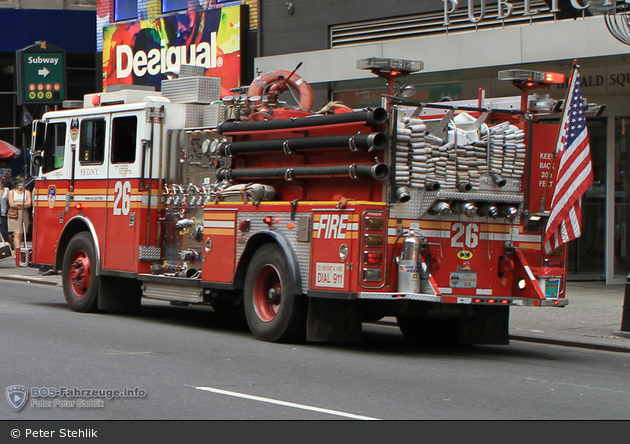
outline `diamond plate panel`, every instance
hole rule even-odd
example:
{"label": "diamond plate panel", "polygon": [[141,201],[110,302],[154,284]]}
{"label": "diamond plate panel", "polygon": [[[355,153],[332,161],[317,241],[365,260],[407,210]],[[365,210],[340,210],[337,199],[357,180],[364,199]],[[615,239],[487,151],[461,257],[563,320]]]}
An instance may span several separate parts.
{"label": "diamond plate panel", "polygon": [[162,95],[175,103],[191,103],[208,104],[220,100],[220,89],[221,83],[220,78],[206,77],[188,77],[179,79],[164,80],[162,83]]}
{"label": "diamond plate panel", "polygon": [[394,218],[413,219],[420,218],[437,199],[437,192],[430,192],[423,190],[412,188],[410,192],[411,199],[405,203],[397,203],[393,204],[390,217]]}
{"label": "diamond plate panel", "polygon": [[197,128],[202,127],[204,122],[203,119],[203,108],[208,105],[194,104],[185,104],[185,128]]}
{"label": "diamond plate panel", "polygon": [[193,77],[197,77],[204,76],[206,68],[202,66],[191,65],[187,64],[181,64],[179,72],[179,78]]}
{"label": "diamond plate panel", "polygon": [[[488,181],[484,186],[480,186],[478,192],[462,192],[451,189],[443,189],[439,191],[428,191],[421,189],[410,189],[410,200],[405,203],[396,203],[392,205],[391,217],[397,218],[416,219],[423,217],[428,210],[437,200],[483,202],[506,203],[521,204],[525,200],[520,192],[520,182],[516,180],[510,181],[502,188],[497,187],[489,176]],[[511,182],[519,182],[516,184]]]}
{"label": "diamond plate panel", "polygon": [[[310,213],[301,213],[297,212],[292,221],[289,213],[282,214],[274,213],[274,216],[278,218],[278,222],[274,223],[274,231],[281,233],[288,239],[294,250],[298,261],[299,271],[301,278],[302,293],[306,294],[310,277],[309,268],[311,253],[311,243],[297,242],[298,233],[298,229],[290,229],[286,228],[289,222],[297,223],[298,218],[305,217],[310,217]],[[245,242],[238,242],[236,250],[236,262],[238,263],[246,245],[247,240],[253,235],[260,231],[267,231],[271,228],[263,222],[264,215],[260,213],[252,213],[240,212],[238,215],[238,220],[245,219],[250,219],[251,223],[250,227],[250,231],[245,234]]]}
{"label": "diamond plate panel", "polygon": [[139,248],[139,260],[148,261],[155,261],[161,259],[161,248],[154,246],[144,246],[140,245]]}
{"label": "diamond plate panel", "polygon": [[407,300],[422,301],[437,302],[441,302],[441,297],[436,295],[416,293],[397,293],[373,292],[358,292],[358,299],[383,300],[397,300],[402,301]]}
{"label": "diamond plate panel", "polygon": [[227,107],[221,104],[211,104],[203,107],[203,126],[210,128],[218,128],[218,126],[226,120],[227,111]]}
{"label": "diamond plate panel", "polygon": [[521,192],[521,179],[506,178],[507,184],[503,187],[498,187],[494,182],[492,178],[488,175],[482,175],[480,178],[480,190],[494,191],[501,192],[512,192],[517,193]]}

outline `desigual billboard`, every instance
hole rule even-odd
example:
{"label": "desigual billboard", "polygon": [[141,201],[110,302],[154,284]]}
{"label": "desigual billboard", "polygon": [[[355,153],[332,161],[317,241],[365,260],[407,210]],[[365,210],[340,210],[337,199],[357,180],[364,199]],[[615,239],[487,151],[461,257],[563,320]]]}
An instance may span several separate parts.
{"label": "desigual billboard", "polygon": [[241,74],[241,30],[242,6],[233,6],[199,12],[131,22],[105,27],[103,34],[103,87],[124,84],[133,85],[154,86],[156,90],[160,90],[161,81],[167,78],[166,72],[185,64],[205,67],[205,76],[221,77],[221,95],[228,95],[230,88],[240,86]]}

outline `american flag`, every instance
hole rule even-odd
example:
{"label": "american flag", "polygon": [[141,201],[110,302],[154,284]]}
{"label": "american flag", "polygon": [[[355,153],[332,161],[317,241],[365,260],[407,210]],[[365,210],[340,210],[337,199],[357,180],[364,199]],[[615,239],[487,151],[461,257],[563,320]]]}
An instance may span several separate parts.
{"label": "american flag", "polygon": [[561,245],[581,236],[581,198],[593,181],[593,176],[588,133],[585,120],[583,100],[581,92],[581,77],[577,66],[573,71],[562,118],[561,127],[555,151],[558,165],[549,219],[547,223],[544,239],[545,252],[549,253]]}

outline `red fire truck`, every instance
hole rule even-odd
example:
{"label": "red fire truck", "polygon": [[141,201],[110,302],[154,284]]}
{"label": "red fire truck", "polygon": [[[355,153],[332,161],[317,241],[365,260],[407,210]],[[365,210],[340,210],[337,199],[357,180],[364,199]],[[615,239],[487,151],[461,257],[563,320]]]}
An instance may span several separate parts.
{"label": "red fire truck", "polygon": [[[219,314],[244,315],[255,338],[268,342],[360,340],[362,323],[395,316],[403,334],[413,342],[508,344],[508,313],[512,306],[565,307],[566,249],[544,254],[541,238],[548,209],[545,204],[557,125],[539,122],[540,115],[558,110],[562,102],[528,92],[560,80],[533,71],[505,71],[500,75],[522,89],[520,96],[462,102],[418,103],[402,98],[400,92],[384,96],[382,108],[351,109],[335,101],[314,113],[312,88],[294,72],[278,71],[257,77],[251,85],[227,97],[220,97],[220,80],[203,76],[193,67],[182,66],[179,78],[164,80],[161,93],[130,89],[87,95],[81,108],[48,112],[34,124],[34,157],[39,166],[34,193],[33,265],[61,273],[66,302],[75,312],[138,310],[142,297],[184,305],[211,305]],[[389,81],[420,69],[420,62],[372,58],[359,61],[358,67],[370,70]],[[296,107],[283,102],[278,95],[288,90],[294,94]]]}

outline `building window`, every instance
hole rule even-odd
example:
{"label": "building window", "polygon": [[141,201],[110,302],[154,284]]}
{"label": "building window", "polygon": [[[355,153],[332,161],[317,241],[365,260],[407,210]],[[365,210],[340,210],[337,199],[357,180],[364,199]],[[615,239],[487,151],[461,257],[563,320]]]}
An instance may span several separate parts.
{"label": "building window", "polygon": [[65,151],[66,129],[66,123],[56,123],[48,125],[44,147],[44,154],[43,173],[47,173],[62,167]]}
{"label": "building window", "polygon": [[138,16],[137,0],[115,0],[114,7],[114,13],[115,21],[121,21],[125,20],[136,19]]}
{"label": "building window", "polygon": [[136,116],[127,116],[113,119],[112,130],[112,156],[111,161],[113,164],[122,163],[134,163],[136,158],[137,124],[138,120]]}
{"label": "building window", "polygon": [[164,13],[168,13],[177,11],[188,10],[188,0],[162,0],[162,9]]}
{"label": "building window", "polygon": [[105,129],[105,119],[84,119],[81,124],[80,145],[80,164],[102,164],[104,157]]}

